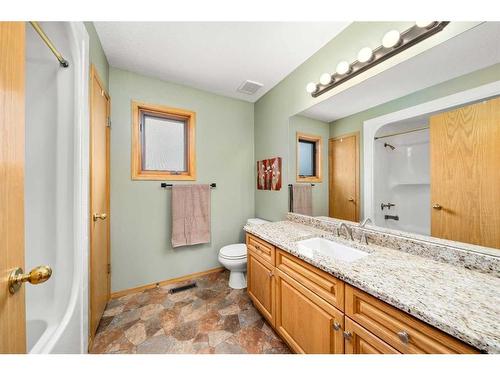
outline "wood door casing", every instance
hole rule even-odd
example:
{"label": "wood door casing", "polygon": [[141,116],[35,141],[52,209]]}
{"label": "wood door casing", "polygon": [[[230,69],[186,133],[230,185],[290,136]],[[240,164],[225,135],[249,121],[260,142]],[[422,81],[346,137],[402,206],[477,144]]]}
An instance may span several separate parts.
{"label": "wood door casing", "polygon": [[0,22],[0,333],[0,353],[26,353],[25,289],[24,285],[14,296],[9,293],[7,282],[8,276],[13,269],[19,267],[24,268],[24,178],[25,153],[25,22]]}
{"label": "wood door casing", "polygon": [[431,205],[439,204],[442,209],[431,209],[431,235],[436,237],[490,247],[500,248],[500,97],[486,101],[470,105],[432,116],[430,120],[431,189]]}
{"label": "wood door casing", "polygon": [[248,293],[255,305],[268,321],[274,326],[275,296],[275,290],[273,273],[274,267],[265,263],[253,256],[251,252],[248,252],[247,259],[247,271]]}
{"label": "wood door casing", "polygon": [[[109,116],[110,103],[109,98],[100,80],[94,67],[91,66],[91,90],[90,161],[90,307],[90,333],[90,339],[94,336],[110,295],[110,275],[109,271],[110,257],[110,238],[109,181],[109,152],[110,130],[107,125]],[[93,220],[93,214],[100,214],[104,213],[108,216],[103,220]]]}
{"label": "wood door casing", "polygon": [[[295,352],[309,354],[340,354],[344,353],[343,329],[344,325],[344,314],[338,310],[282,271],[275,269],[276,285],[276,305],[275,328]],[[339,325],[338,330],[334,329],[334,323]]]}
{"label": "wood door casing", "polygon": [[360,199],[359,194],[359,131],[334,138],[329,140],[329,217],[358,222],[359,220]]}
{"label": "wood door casing", "polygon": [[396,350],[382,340],[347,317],[345,317],[345,332],[351,335],[345,339],[345,354],[401,354]]}

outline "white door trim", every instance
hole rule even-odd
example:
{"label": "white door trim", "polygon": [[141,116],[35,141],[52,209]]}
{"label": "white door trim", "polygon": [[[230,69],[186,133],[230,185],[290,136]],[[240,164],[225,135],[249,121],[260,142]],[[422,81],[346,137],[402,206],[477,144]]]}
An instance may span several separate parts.
{"label": "white door trim", "polygon": [[374,218],[375,204],[373,195],[374,189],[374,181],[373,177],[374,163],[374,137],[377,131],[383,126],[387,124],[447,109],[448,108],[463,105],[475,101],[494,96],[500,95],[500,81],[496,81],[491,83],[460,92],[404,109],[364,121],[363,126],[363,149],[364,153],[363,168],[363,177],[364,184],[363,189],[364,193],[363,208],[363,212],[364,218]]}

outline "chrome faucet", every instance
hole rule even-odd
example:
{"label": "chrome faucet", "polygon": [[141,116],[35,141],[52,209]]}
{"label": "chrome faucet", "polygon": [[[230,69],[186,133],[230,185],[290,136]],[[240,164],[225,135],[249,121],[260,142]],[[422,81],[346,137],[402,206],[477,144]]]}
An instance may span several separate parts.
{"label": "chrome faucet", "polygon": [[352,235],[352,231],[350,227],[348,226],[343,222],[342,222],[339,227],[339,234],[340,236],[340,232],[344,227],[346,234],[346,239],[354,240]]}
{"label": "chrome faucet", "polygon": [[[363,230],[360,239],[360,243],[364,243],[364,244],[368,245],[368,239],[365,232]],[[369,221],[372,225],[373,223],[373,221],[368,217],[361,222],[359,226],[360,228],[364,228]]]}
{"label": "chrome faucet", "polygon": [[368,217],[364,219],[360,224],[360,228],[364,228],[368,222],[371,224],[373,224],[373,221]]}

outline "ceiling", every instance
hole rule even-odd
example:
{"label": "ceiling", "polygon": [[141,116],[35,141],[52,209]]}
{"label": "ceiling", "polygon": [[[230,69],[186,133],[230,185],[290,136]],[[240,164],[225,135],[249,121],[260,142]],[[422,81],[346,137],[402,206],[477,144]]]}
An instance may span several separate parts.
{"label": "ceiling", "polygon": [[[182,84],[215,93],[252,102],[257,100],[343,30],[350,22],[94,22],[95,26],[108,61],[111,66],[167,81]],[[264,84],[255,94],[249,95],[236,91],[246,79]]]}
{"label": "ceiling", "polygon": [[485,22],[446,41],[361,82],[313,106],[301,113],[305,116],[323,121],[330,122],[368,109],[426,88],[486,67],[500,62],[500,22]]}

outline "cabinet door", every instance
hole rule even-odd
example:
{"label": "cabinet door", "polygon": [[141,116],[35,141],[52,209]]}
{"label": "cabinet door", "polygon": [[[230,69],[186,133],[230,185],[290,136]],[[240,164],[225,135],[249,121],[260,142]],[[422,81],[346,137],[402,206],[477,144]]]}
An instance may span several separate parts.
{"label": "cabinet door", "polygon": [[273,271],[274,267],[263,262],[258,259],[249,252],[248,251],[247,264],[247,279],[248,293],[254,304],[267,320],[274,326],[274,282]]}
{"label": "cabinet door", "polygon": [[340,354],[344,352],[343,328],[344,324],[344,315],[331,305],[286,274],[277,269],[275,271],[276,287],[276,306],[275,329],[287,342],[296,353],[335,354]]}
{"label": "cabinet door", "polygon": [[431,235],[436,237],[500,249],[500,97],[486,101],[470,105],[436,115],[431,117],[430,122],[431,189]]}
{"label": "cabinet door", "polygon": [[351,320],[347,316],[345,319],[345,354],[398,354],[400,353],[379,338]]}

